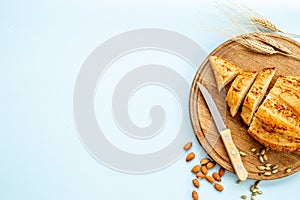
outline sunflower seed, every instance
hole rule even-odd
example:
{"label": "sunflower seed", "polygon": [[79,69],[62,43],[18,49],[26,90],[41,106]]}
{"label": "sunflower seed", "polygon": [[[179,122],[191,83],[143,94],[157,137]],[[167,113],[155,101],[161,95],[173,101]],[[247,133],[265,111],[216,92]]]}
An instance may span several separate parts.
{"label": "sunflower seed", "polygon": [[273,170],[278,169],[278,165],[276,165],[272,167]]}
{"label": "sunflower seed", "polygon": [[264,163],[264,160],[262,156],[259,156],[259,161],[262,163]]}
{"label": "sunflower seed", "polygon": [[244,152],[241,151],[239,152],[242,157],[244,157],[248,155]]}
{"label": "sunflower seed", "polygon": [[268,171],[263,174],[266,176],[270,176],[272,173],[269,171]]}
{"label": "sunflower seed", "polygon": [[263,158],[266,162],[268,159],[266,154],[264,154],[263,157]]}
{"label": "sunflower seed", "polygon": [[253,184],[250,188],[250,190],[252,193],[255,188],[255,186]]}
{"label": "sunflower seed", "polygon": [[263,171],[267,168],[264,166],[257,166],[257,169],[261,171]]}
{"label": "sunflower seed", "polygon": [[276,169],[272,171],[273,174],[278,173],[278,169]]}
{"label": "sunflower seed", "polygon": [[260,190],[258,190],[257,193],[261,195],[264,193]]}

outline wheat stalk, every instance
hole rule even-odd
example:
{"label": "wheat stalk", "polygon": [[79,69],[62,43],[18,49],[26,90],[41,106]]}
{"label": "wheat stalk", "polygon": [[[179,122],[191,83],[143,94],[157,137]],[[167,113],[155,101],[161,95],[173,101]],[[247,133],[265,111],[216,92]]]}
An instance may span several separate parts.
{"label": "wheat stalk", "polygon": [[294,54],[292,54],[284,52],[279,51],[275,49],[271,46],[267,44],[262,41],[255,39],[251,34],[247,34],[245,35],[240,36],[233,38],[231,38],[232,40],[237,42],[248,49],[248,50],[252,51],[256,53],[267,55],[273,55],[278,54],[293,58],[299,60],[300,60],[300,57]]}

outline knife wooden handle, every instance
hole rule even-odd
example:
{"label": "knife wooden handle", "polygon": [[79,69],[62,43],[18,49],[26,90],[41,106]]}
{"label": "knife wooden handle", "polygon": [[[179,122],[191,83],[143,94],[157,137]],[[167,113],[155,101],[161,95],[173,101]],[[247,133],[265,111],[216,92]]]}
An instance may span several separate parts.
{"label": "knife wooden handle", "polygon": [[226,129],[220,133],[224,144],[233,167],[238,177],[241,181],[245,181],[247,179],[248,175],[248,173],[243,164],[241,159],[239,151],[236,147],[232,139],[230,129]]}

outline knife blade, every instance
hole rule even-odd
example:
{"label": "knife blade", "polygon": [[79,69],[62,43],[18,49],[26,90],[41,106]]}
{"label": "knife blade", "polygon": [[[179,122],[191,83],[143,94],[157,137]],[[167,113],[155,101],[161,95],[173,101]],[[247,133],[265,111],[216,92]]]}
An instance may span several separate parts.
{"label": "knife blade", "polygon": [[231,135],[231,131],[226,126],[224,122],[217,106],[210,93],[209,92],[201,83],[197,82],[197,84],[207,105],[209,109],[216,126],[218,131],[220,134],[226,150],[229,157],[232,165],[236,174],[241,181],[245,181],[248,177],[248,173],[244,166],[238,150],[233,141]]}

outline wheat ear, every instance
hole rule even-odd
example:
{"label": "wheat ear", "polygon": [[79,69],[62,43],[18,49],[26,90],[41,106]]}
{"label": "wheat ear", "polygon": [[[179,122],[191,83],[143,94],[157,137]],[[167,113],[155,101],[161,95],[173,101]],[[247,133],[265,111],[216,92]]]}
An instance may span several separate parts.
{"label": "wheat ear", "polygon": [[257,32],[256,32],[252,34],[256,37],[261,41],[265,43],[270,45],[276,49],[277,49],[285,53],[289,54],[293,54],[293,52],[289,49],[280,43],[269,36],[269,33]]}
{"label": "wheat ear", "polygon": [[250,17],[250,20],[255,23],[271,31],[276,32],[282,32],[277,26],[270,21],[266,19],[262,18]]}
{"label": "wheat ear", "polygon": [[249,19],[256,24],[270,31],[281,33],[292,36],[300,37],[300,35],[298,34],[296,34],[284,32],[278,28],[275,24],[268,20],[264,18],[252,17],[249,18]]}
{"label": "wheat ear", "polygon": [[234,38],[232,38],[232,40],[237,42],[248,49],[248,50],[258,53],[266,55],[271,55],[278,54],[293,58],[297,60],[300,60],[300,57],[294,54],[285,53],[285,52],[278,51],[271,46],[261,41],[254,38],[249,37],[250,33],[245,35]]}
{"label": "wheat ear", "polygon": [[236,41],[237,42],[248,49],[254,52],[262,54],[271,55],[276,54],[277,52],[274,48],[260,41],[251,39],[252,38],[247,38],[243,36],[241,37],[232,38],[232,40]]}

